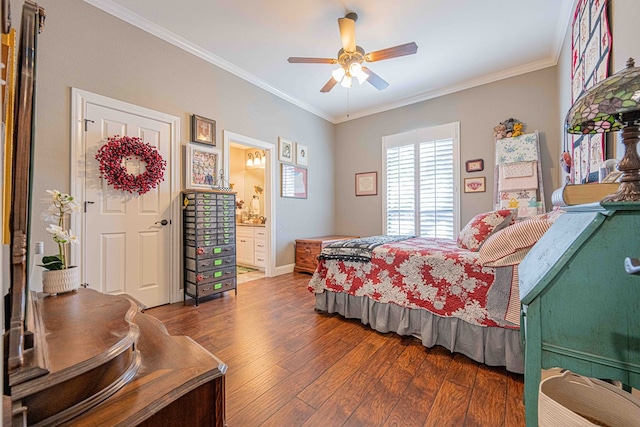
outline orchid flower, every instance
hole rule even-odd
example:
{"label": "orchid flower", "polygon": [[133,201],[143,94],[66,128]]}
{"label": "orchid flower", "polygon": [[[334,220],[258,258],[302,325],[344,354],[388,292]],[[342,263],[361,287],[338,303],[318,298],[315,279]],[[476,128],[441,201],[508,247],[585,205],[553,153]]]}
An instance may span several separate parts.
{"label": "orchid flower", "polygon": [[47,210],[40,215],[44,220],[51,223],[46,230],[53,235],[53,240],[57,243],[59,252],[57,255],[43,257],[43,266],[50,270],[68,269],[65,244],[78,244],[79,240],[70,229],[65,229],[65,217],[75,212],[80,212],[80,205],[76,202],[74,197],[68,194],[64,194],[56,190],[45,190],[50,196],[46,201],[51,203]]}

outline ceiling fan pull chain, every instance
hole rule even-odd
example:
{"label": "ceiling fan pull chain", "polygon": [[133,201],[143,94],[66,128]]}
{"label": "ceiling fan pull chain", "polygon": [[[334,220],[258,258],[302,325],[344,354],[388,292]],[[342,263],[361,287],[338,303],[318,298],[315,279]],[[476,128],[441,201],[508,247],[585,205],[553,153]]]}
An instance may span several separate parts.
{"label": "ceiling fan pull chain", "polygon": [[349,108],[350,108],[349,102],[350,98],[349,99],[350,90],[351,89],[347,88],[347,118],[351,117],[350,116],[350,112]]}

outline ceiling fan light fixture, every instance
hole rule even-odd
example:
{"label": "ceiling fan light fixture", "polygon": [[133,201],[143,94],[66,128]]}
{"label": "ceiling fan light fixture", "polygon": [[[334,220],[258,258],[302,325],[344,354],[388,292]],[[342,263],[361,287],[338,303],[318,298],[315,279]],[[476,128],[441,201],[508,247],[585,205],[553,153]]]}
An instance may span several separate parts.
{"label": "ceiling fan light fixture", "polygon": [[360,84],[364,83],[367,79],[370,76],[363,71],[359,71],[361,72],[355,75],[355,76]]}
{"label": "ceiling fan light fixture", "polygon": [[338,82],[340,82],[342,80],[346,73],[343,67],[342,66],[332,71],[332,77]]}
{"label": "ceiling fan light fixture", "polygon": [[341,86],[345,87],[346,88],[351,88],[352,84],[352,77],[348,75],[345,75],[341,82]]}

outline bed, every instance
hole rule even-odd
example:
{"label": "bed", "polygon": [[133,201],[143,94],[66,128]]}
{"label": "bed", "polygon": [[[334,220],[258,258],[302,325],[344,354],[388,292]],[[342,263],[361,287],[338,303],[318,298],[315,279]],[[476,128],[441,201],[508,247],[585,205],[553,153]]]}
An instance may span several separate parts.
{"label": "bed", "polygon": [[324,248],[319,257],[318,266],[307,287],[315,296],[315,307],[320,312],[337,313],[347,318],[355,318],[378,331],[416,336],[427,348],[438,344],[454,352],[461,353],[478,362],[493,366],[503,366],[511,372],[524,373],[524,363],[519,330],[518,265],[528,251],[555,220],[557,214],[542,214],[515,224],[515,212],[510,210],[499,210],[480,214],[470,221],[455,240],[450,240],[405,236],[377,236],[334,243]]}

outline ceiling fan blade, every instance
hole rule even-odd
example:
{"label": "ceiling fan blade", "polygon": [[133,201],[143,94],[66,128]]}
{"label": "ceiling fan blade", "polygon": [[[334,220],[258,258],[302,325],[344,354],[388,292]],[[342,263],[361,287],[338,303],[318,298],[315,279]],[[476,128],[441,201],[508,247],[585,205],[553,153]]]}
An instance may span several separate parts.
{"label": "ceiling fan blade", "polygon": [[372,62],[389,59],[402,56],[414,54],[417,52],[418,47],[415,42],[412,42],[404,44],[384,49],[368,53],[365,56],[365,61]]}
{"label": "ceiling fan blade", "polygon": [[331,91],[331,90],[337,83],[337,81],[332,77],[323,87],[320,91],[320,92],[325,93]]}
{"label": "ceiling fan blade", "polygon": [[337,63],[337,59],[325,58],[318,58],[296,57],[289,57],[288,60],[289,63],[321,63],[332,64]]}
{"label": "ceiling fan blade", "polygon": [[351,19],[344,17],[346,18],[339,18],[338,21],[340,33],[342,44],[344,51],[349,52],[355,52],[356,48],[355,35],[355,21]]}
{"label": "ceiling fan blade", "polygon": [[362,67],[363,72],[364,72],[369,76],[367,80],[367,81],[377,89],[382,90],[386,89],[389,85],[389,83],[387,82],[375,73],[366,67]]}

